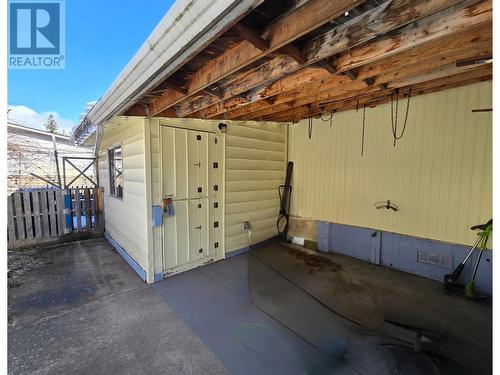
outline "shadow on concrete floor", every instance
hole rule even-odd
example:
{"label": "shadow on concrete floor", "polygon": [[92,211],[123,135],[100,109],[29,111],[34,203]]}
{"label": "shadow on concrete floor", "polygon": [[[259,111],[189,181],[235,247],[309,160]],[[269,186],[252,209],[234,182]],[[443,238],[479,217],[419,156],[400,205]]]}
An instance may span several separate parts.
{"label": "shadow on concrete floor", "polygon": [[[491,308],[454,296],[446,296],[436,282],[341,256],[315,257],[278,245],[274,245],[177,275],[150,286],[144,284],[103,238],[10,255],[10,265],[16,275],[9,291],[9,374],[111,374],[155,374],[160,373],[225,374],[388,374],[397,372],[406,374],[463,373],[488,373],[491,368]],[[384,323],[387,318],[403,323],[420,326],[441,333],[442,339],[426,347],[460,363],[423,354],[416,356],[406,343],[413,340],[412,333]]]}
{"label": "shadow on concrete floor", "polygon": [[[478,374],[489,374],[492,370],[492,309],[490,301],[475,301],[467,299],[463,296],[447,294],[439,282],[407,273],[375,265],[342,255],[305,252],[293,248],[276,245],[253,251],[250,255],[254,263],[261,263],[330,310],[360,326],[386,337],[392,337],[409,343],[414,342],[414,330],[402,329],[401,325],[417,326],[437,336],[429,343],[423,343],[422,348],[455,361],[460,367],[454,371]],[[263,278],[259,274],[251,279],[253,285],[261,285]],[[262,285],[261,289],[267,293],[274,294],[267,286]],[[268,281],[265,285],[277,285]],[[249,269],[259,269],[259,267],[249,267]]]}
{"label": "shadow on concrete floor", "polygon": [[227,374],[225,367],[192,331],[151,288],[142,281],[104,239],[100,238],[39,250],[21,256],[32,258],[34,262],[16,260],[14,253],[9,257],[13,262],[30,264],[30,270],[17,276],[16,287],[9,289],[8,366],[10,374]]}

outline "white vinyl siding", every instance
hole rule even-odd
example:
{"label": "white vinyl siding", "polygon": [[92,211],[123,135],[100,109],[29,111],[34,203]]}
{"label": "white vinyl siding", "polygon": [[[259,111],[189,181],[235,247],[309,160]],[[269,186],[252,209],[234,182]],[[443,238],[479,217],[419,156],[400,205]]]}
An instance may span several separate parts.
{"label": "white vinyl siding", "polygon": [[[147,226],[151,222],[147,220],[146,199],[144,130],[145,122],[143,118],[127,118],[119,117],[106,124],[99,154],[99,166],[100,186],[104,188],[105,231],[147,272],[148,248]],[[107,149],[115,144],[121,144],[123,161],[123,197],[118,199],[110,195],[109,164]]]}
{"label": "white vinyl siding", "polygon": [[[276,222],[280,204],[277,188],[284,183],[284,175],[286,156],[286,125],[273,123],[245,122],[228,122],[228,129],[226,135],[226,149],[225,162],[226,174],[225,225],[226,253],[253,245],[273,237],[277,235]],[[244,221],[249,221],[251,228],[251,236],[244,228]]]}
{"label": "white vinyl siding", "polygon": [[[249,243],[255,244],[277,235],[276,226],[276,220],[279,209],[279,200],[277,187],[283,183],[286,157],[286,125],[274,123],[254,122],[221,121],[228,125],[225,135],[225,153],[224,164],[225,184],[224,188],[225,194],[225,253],[248,247]],[[210,131],[221,134],[218,128],[219,120],[176,119],[160,118],[151,120],[151,144],[153,205],[161,205],[161,191],[159,131],[160,125],[199,130]],[[161,264],[157,259],[161,256],[162,247],[160,231],[155,229],[153,234],[155,251],[155,273],[160,272]],[[249,221],[252,227],[250,241],[247,232],[243,227],[244,221]]]}

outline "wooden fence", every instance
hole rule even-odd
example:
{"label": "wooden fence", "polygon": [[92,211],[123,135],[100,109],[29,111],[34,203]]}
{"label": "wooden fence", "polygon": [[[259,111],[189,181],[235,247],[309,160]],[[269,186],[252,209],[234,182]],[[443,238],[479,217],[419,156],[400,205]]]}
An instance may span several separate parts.
{"label": "wooden fence", "polygon": [[104,219],[103,212],[102,190],[98,188],[73,188],[69,189],[58,189],[50,190],[35,189],[15,192],[8,196],[8,240],[9,244],[19,243],[49,238],[56,238],[77,231],[88,231],[103,228]]}

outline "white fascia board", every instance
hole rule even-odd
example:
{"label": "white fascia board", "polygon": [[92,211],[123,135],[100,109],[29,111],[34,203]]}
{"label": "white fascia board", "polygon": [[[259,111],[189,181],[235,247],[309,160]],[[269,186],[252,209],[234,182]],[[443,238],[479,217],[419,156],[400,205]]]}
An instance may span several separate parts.
{"label": "white fascia board", "polygon": [[260,4],[264,0],[177,0],[139,50],[113,83],[101,99],[88,114],[85,122],[89,122],[95,127],[103,124],[117,114],[131,106],[141,95],[176,70],[196,54],[235,21],[243,16]]}

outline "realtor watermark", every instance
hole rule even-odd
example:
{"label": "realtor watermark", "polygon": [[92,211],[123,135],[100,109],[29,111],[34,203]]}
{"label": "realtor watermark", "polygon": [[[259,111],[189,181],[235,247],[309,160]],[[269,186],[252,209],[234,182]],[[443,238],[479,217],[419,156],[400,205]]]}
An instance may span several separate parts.
{"label": "realtor watermark", "polygon": [[9,0],[9,29],[8,66],[12,69],[65,69],[65,15],[64,0]]}

